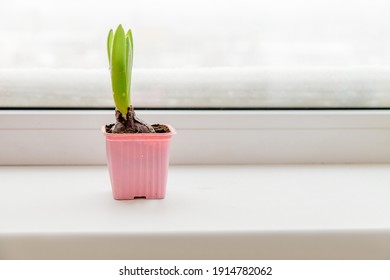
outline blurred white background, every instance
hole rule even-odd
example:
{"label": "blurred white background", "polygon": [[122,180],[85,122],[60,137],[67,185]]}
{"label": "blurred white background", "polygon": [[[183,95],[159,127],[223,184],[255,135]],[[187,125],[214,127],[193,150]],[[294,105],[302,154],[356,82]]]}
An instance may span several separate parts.
{"label": "blurred white background", "polygon": [[134,31],[136,52],[135,67],[145,68],[188,67],[303,66],[390,65],[390,21],[388,13],[390,6],[389,1],[381,0],[365,1],[337,0],[276,0],[272,1],[246,0],[188,0],[184,1],[176,0],[155,1],[151,0],[104,1],[76,0],[47,1],[43,0],[0,0],[0,68],[46,67],[63,68],[97,68],[106,67],[105,47],[108,30],[115,27],[120,23]]}
{"label": "blurred white background", "polygon": [[[141,106],[167,107],[206,107],[211,103],[200,101],[216,91],[216,107],[284,107],[369,106],[380,107],[389,106],[387,97],[390,86],[386,79],[390,62],[390,2],[383,0],[360,1],[346,0],[276,0],[272,1],[250,0],[167,0],[163,1],[143,0],[112,1],[68,0],[44,1],[0,0],[0,107],[36,106],[111,107],[110,96],[105,97],[105,91],[109,90],[102,71],[107,69],[106,40],[108,30],[122,23],[124,27],[133,29],[135,48],[134,68],[140,70],[139,78],[134,80],[134,87],[139,91],[145,91],[144,97],[140,97]],[[96,94],[96,104],[86,104],[75,97],[72,103],[65,102],[46,104],[47,98],[36,96],[37,92],[43,93],[49,90],[60,97],[75,94],[87,94],[91,87]],[[307,88],[304,83],[300,87],[285,85],[281,91],[275,84],[286,83],[277,73],[268,74],[267,69],[300,69],[288,76],[286,81],[298,79],[319,86]],[[80,87],[49,85],[46,76],[60,79],[70,73],[77,73],[71,83],[79,83]],[[17,98],[20,94],[25,97],[26,88],[13,87],[13,83],[26,84],[28,80],[35,85],[28,92],[35,92],[29,103]],[[96,70],[97,84],[83,85],[86,81],[81,70]],[[311,70],[324,71],[319,83],[312,79]],[[340,83],[347,82],[344,93],[333,89],[333,82]],[[327,91],[328,76],[333,100],[327,100],[322,95]],[[354,89],[355,82],[364,79],[367,70],[369,79],[365,84]],[[368,104],[358,96],[363,95],[365,100],[375,93],[375,102]],[[160,96],[172,91],[176,96],[167,101]],[[241,96],[251,103],[230,104]],[[280,103],[271,100],[273,88]],[[66,72],[44,72],[66,68]],[[178,74],[182,76],[181,81],[174,81]],[[340,98],[346,98],[341,105],[337,103]],[[226,84],[232,84],[232,88],[226,90]],[[299,97],[299,103],[290,103]],[[175,99],[182,94],[182,101]],[[148,80],[157,87],[148,85]],[[303,90],[306,95],[298,96]]]}

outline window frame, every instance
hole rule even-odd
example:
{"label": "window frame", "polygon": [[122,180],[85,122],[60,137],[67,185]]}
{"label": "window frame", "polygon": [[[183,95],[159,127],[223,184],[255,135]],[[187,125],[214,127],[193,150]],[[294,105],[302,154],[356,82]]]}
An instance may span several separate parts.
{"label": "window frame", "polygon": [[[170,123],[177,131],[171,144],[171,164],[312,164],[333,163],[337,164],[352,163],[390,163],[390,110],[138,110],[139,116],[150,123]],[[0,165],[102,165],[106,163],[104,138],[101,133],[101,127],[114,121],[114,110],[0,110],[0,137],[3,151],[0,160]]]}

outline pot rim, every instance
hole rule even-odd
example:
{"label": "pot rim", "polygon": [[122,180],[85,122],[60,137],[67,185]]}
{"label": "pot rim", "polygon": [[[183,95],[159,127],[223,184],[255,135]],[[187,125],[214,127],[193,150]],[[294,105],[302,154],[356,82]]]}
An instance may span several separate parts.
{"label": "pot rim", "polygon": [[149,140],[158,139],[162,139],[169,138],[173,135],[176,134],[176,131],[171,125],[167,124],[161,124],[168,127],[170,131],[165,133],[107,133],[105,129],[106,125],[101,126],[101,131],[106,138],[107,139],[114,139],[118,140],[125,139],[151,139]]}

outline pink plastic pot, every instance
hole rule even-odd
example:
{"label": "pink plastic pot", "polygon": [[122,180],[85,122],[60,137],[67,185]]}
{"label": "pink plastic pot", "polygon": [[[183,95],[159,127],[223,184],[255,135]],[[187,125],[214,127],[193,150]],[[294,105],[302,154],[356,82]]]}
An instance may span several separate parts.
{"label": "pink plastic pot", "polygon": [[169,152],[170,140],[175,131],[171,126],[167,125],[170,129],[170,133],[150,133],[128,134],[120,134],[106,133],[104,125],[102,131],[106,139],[106,150],[108,166],[112,187],[113,197],[118,200],[139,198],[156,199],[161,199],[165,197],[169,160]]}

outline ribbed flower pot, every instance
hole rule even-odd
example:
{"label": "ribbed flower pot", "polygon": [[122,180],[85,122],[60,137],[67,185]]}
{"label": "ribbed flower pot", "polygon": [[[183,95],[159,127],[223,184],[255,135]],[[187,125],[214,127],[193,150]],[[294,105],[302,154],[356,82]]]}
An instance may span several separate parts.
{"label": "ribbed flower pot", "polygon": [[166,133],[151,133],[121,134],[107,133],[104,126],[101,128],[106,140],[106,148],[107,162],[110,176],[113,195],[114,199],[125,200],[140,198],[153,199],[161,199],[165,197],[169,162],[169,150],[171,137],[176,132],[171,126],[166,125],[171,131]]}

